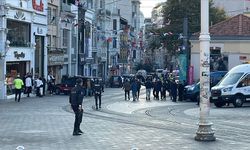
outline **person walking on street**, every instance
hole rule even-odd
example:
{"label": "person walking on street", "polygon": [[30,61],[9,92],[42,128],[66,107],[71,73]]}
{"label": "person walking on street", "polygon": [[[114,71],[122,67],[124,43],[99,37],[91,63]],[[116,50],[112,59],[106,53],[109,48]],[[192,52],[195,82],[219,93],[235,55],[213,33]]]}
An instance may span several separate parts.
{"label": "person walking on street", "polygon": [[156,98],[156,86],[157,78],[156,77],[152,79],[154,80],[152,82],[153,88],[153,94],[155,100]]}
{"label": "person walking on street", "polygon": [[93,87],[94,96],[95,98],[95,102],[96,110],[98,110],[98,108],[101,109],[101,98],[103,89],[100,83],[99,84],[99,80],[96,80]]}
{"label": "person walking on street", "polygon": [[42,91],[43,87],[43,84],[42,79],[37,77],[37,79],[35,81],[36,92],[36,96],[42,97],[43,93]]}
{"label": "person walking on street", "polygon": [[74,125],[73,136],[78,136],[82,134],[84,132],[80,129],[80,125],[82,121],[83,111],[83,109],[82,104],[84,95],[84,91],[82,87],[82,83],[84,82],[80,78],[76,80],[76,86],[71,90],[69,98],[69,103],[71,104],[71,108],[72,108],[75,114],[75,120]]}
{"label": "person walking on street", "polygon": [[51,94],[52,95],[54,91],[55,81],[55,79],[51,72],[50,72],[47,77],[47,81],[49,94]]}
{"label": "person walking on street", "polygon": [[171,101],[176,102],[177,96],[177,85],[175,81],[173,79],[171,82],[171,92],[173,99],[173,100]]}
{"label": "person walking on street", "polygon": [[30,77],[32,77],[30,73],[28,73],[25,79],[25,91],[27,95],[27,97],[30,97],[30,93],[32,92],[32,78]]}
{"label": "person walking on street", "polygon": [[[13,81],[15,89],[15,101],[19,100],[17,101],[20,102],[21,95],[21,91],[24,84],[22,79],[20,79],[20,75],[17,75],[17,78]],[[17,97],[18,95],[18,99]]]}
{"label": "person walking on street", "polygon": [[137,84],[135,80],[133,80],[131,84],[132,95],[133,97],[133,101],[136,101],[137,97],[137,94],[136,96],[138,89],[137,88]]}
{"label": "person walking on street", "polygon": [[157,79],[156,84],[155,82],[156,86],[155,84],[155,90],[156,100],[159,100],[159,94],[161,90],[162,86],[162,83],[160,79]]}
{"label": "person walking on street", "polygon": [[153,87],[153,83],[149,80],[151,79],[147,79],[145,83],[146,93],[146,100],[149,100],[150,102],[151,88]]}
{"label": "person walking on street", "polygon": [[138,79],[136,80],[137,88],[137,100],[139,100],[140,91],[141,87],[141,83],[140,79]]}
{"label": "person walking on street", "polygon": [[181,82],[179,82],[178,87],[178,101],[183,101],[184,85],[184,81],[183,83]]}
{"label": "person walking on street", "polygon": [[130,92],[131,86],[129,81],[127,80],[126,79],[123,85],[123,88],[125,92],[125,102],[127,99],[127,97],[129,101],[130,99]]}
{"label": "person walking on street", "polygon": [[42,93],[40,93],[44,96],[45,96],[46,82],[47,82],[44,76],[41,78],[41,79],[43,83],[42,88]]}
{"label": "person walking on street", "polygon": [[166,96],[167,84],[165,79],[162,84],[161,91],[161,100],[166,100]]}

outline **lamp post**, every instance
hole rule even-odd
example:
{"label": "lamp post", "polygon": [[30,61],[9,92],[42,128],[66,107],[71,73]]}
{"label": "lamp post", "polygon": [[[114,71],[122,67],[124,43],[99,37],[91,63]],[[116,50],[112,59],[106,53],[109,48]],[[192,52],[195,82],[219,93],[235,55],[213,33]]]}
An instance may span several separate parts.
{"label": "lamp post", "polygon": [[195,140],[200,141],[215,141],[214,132],[211,127],[212,123],[207,120],[209,115],[210,107],[210,103],[209,99],[210,95],[210,45],[209,24],[209,0],[201,0],[201,30],[199,39],[200,41],[200,114],[199,125],[198,129],[196,133]]}
{"label": "lamp post", "polygon": [[5,2],[6,1],[1,1],[0,4],[0,92],[0,99],[5,99],[6,97],[6,91],[5,79],[6,71],[6,59],[5,59],[7,51],[9,47],[10,41],[6,40],[6,36],[8,29],[7,31],[6,24],[6,16],[8,12],[8,7]]}

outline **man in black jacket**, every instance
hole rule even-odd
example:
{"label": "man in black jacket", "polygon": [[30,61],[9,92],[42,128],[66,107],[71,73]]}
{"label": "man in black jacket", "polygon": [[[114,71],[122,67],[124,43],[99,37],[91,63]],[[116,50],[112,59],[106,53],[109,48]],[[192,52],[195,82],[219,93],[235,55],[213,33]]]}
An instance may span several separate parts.
{"label": "man in black jacket", "polygon": [[99,81],[100,80],[96,80],[94,84],[94,87],[93,87],[95,99],[96,110],[98,110],[98,103],[99,105],[99,110],[101,107],[101,94],[103,91],[103,87]]}
{"label": "man in black jacket", "polygon": [[82,82],[83,84],[82,78],[81,80],[80,78],[76,80],[76,86],[72,89],[70,94],[69,101],[73,110],[75,114],[75,120],[74,125],[73,136],[77,136],[82,134],[80,133],[84,133],[80,130],[80,125],[82,121],[83,109],[82,104],[84,95],[84,91],[82,87]]}
{"label": "man in black jacket", "polygon": [[147,79],[145,83],[146,91],[146,100],[149,100],[150,101],[151,88],[153,87],[153,83],[149,80],[151,79]]}

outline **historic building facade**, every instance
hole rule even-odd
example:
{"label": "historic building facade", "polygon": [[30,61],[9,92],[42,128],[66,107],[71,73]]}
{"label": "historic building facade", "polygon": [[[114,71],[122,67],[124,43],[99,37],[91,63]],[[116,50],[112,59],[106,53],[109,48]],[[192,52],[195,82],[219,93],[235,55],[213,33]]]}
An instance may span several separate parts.
{"label": "historic building facade", "polygon": [[6,0],[2,0],[0,5],[1,9],[1,33],[2,31],[1,38],[2,45],[1,60],[1,83],[0,87],[1,89],[0,99],[3,99],[12,94],[12,91],[8,88],[8,84],[5,79],[8,78],[15,78],[18,74],[22,77],[24,77],[26,73],[30,72],[34,75],[45,76],[47,73],[47,52],[46,50],[47,40],[46,36],[47,32],[47,0],[42,0],[38,1],[36,0],[26,1]]}

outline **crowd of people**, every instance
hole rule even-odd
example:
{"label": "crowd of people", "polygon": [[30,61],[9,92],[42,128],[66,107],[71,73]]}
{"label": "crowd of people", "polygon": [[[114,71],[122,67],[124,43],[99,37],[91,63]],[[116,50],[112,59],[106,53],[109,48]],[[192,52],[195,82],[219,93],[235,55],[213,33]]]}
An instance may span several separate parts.
{"label": "crowd of people", "polygon": [[38,97],[42,97],[45,95],[46,91],[46,85],[47,83],[49,93],[52,94],[54,93],[55,81],[55,80],[54,76],[50,73],[49,73],[46,81],[45,77],[38,76],[37,74],[33,76],[31,73],[27,73],[22,79],[18,73],[15,78],[8,76],[6,78],[6,83],[7,87],[8,95],[15,94],[15,101],[16,101],[20,102],[21,97],[21,93],[23,93],[27,95],[29,98],[32,93],[36,95]]}
{"label": "crowd of people", "polygon": [[164,76],[159,77],[156,75],[155,75],[151,77],[147,77],[145,82],[141,82],[141,80],[135,77],[130,80],[128,79],[125,80],[123,84],[123,88],[125,92],[125,100],[130,100],[130,92],[131,90],[132,94],[133,101],[137,101],[139,100],[141,85],[145,86],[146,90],[146,100],[149,101],[151,100],[151,92],[153,95],[153,99],[158,100],[166,100],[167,92],[169,93],[170,99],[174,102],[176,102],[178,97],[179,102],[183,100],[183,95],[185,83],[185,81],[181,82],[179,81],[175,81],[175,79],[170,76]]}

